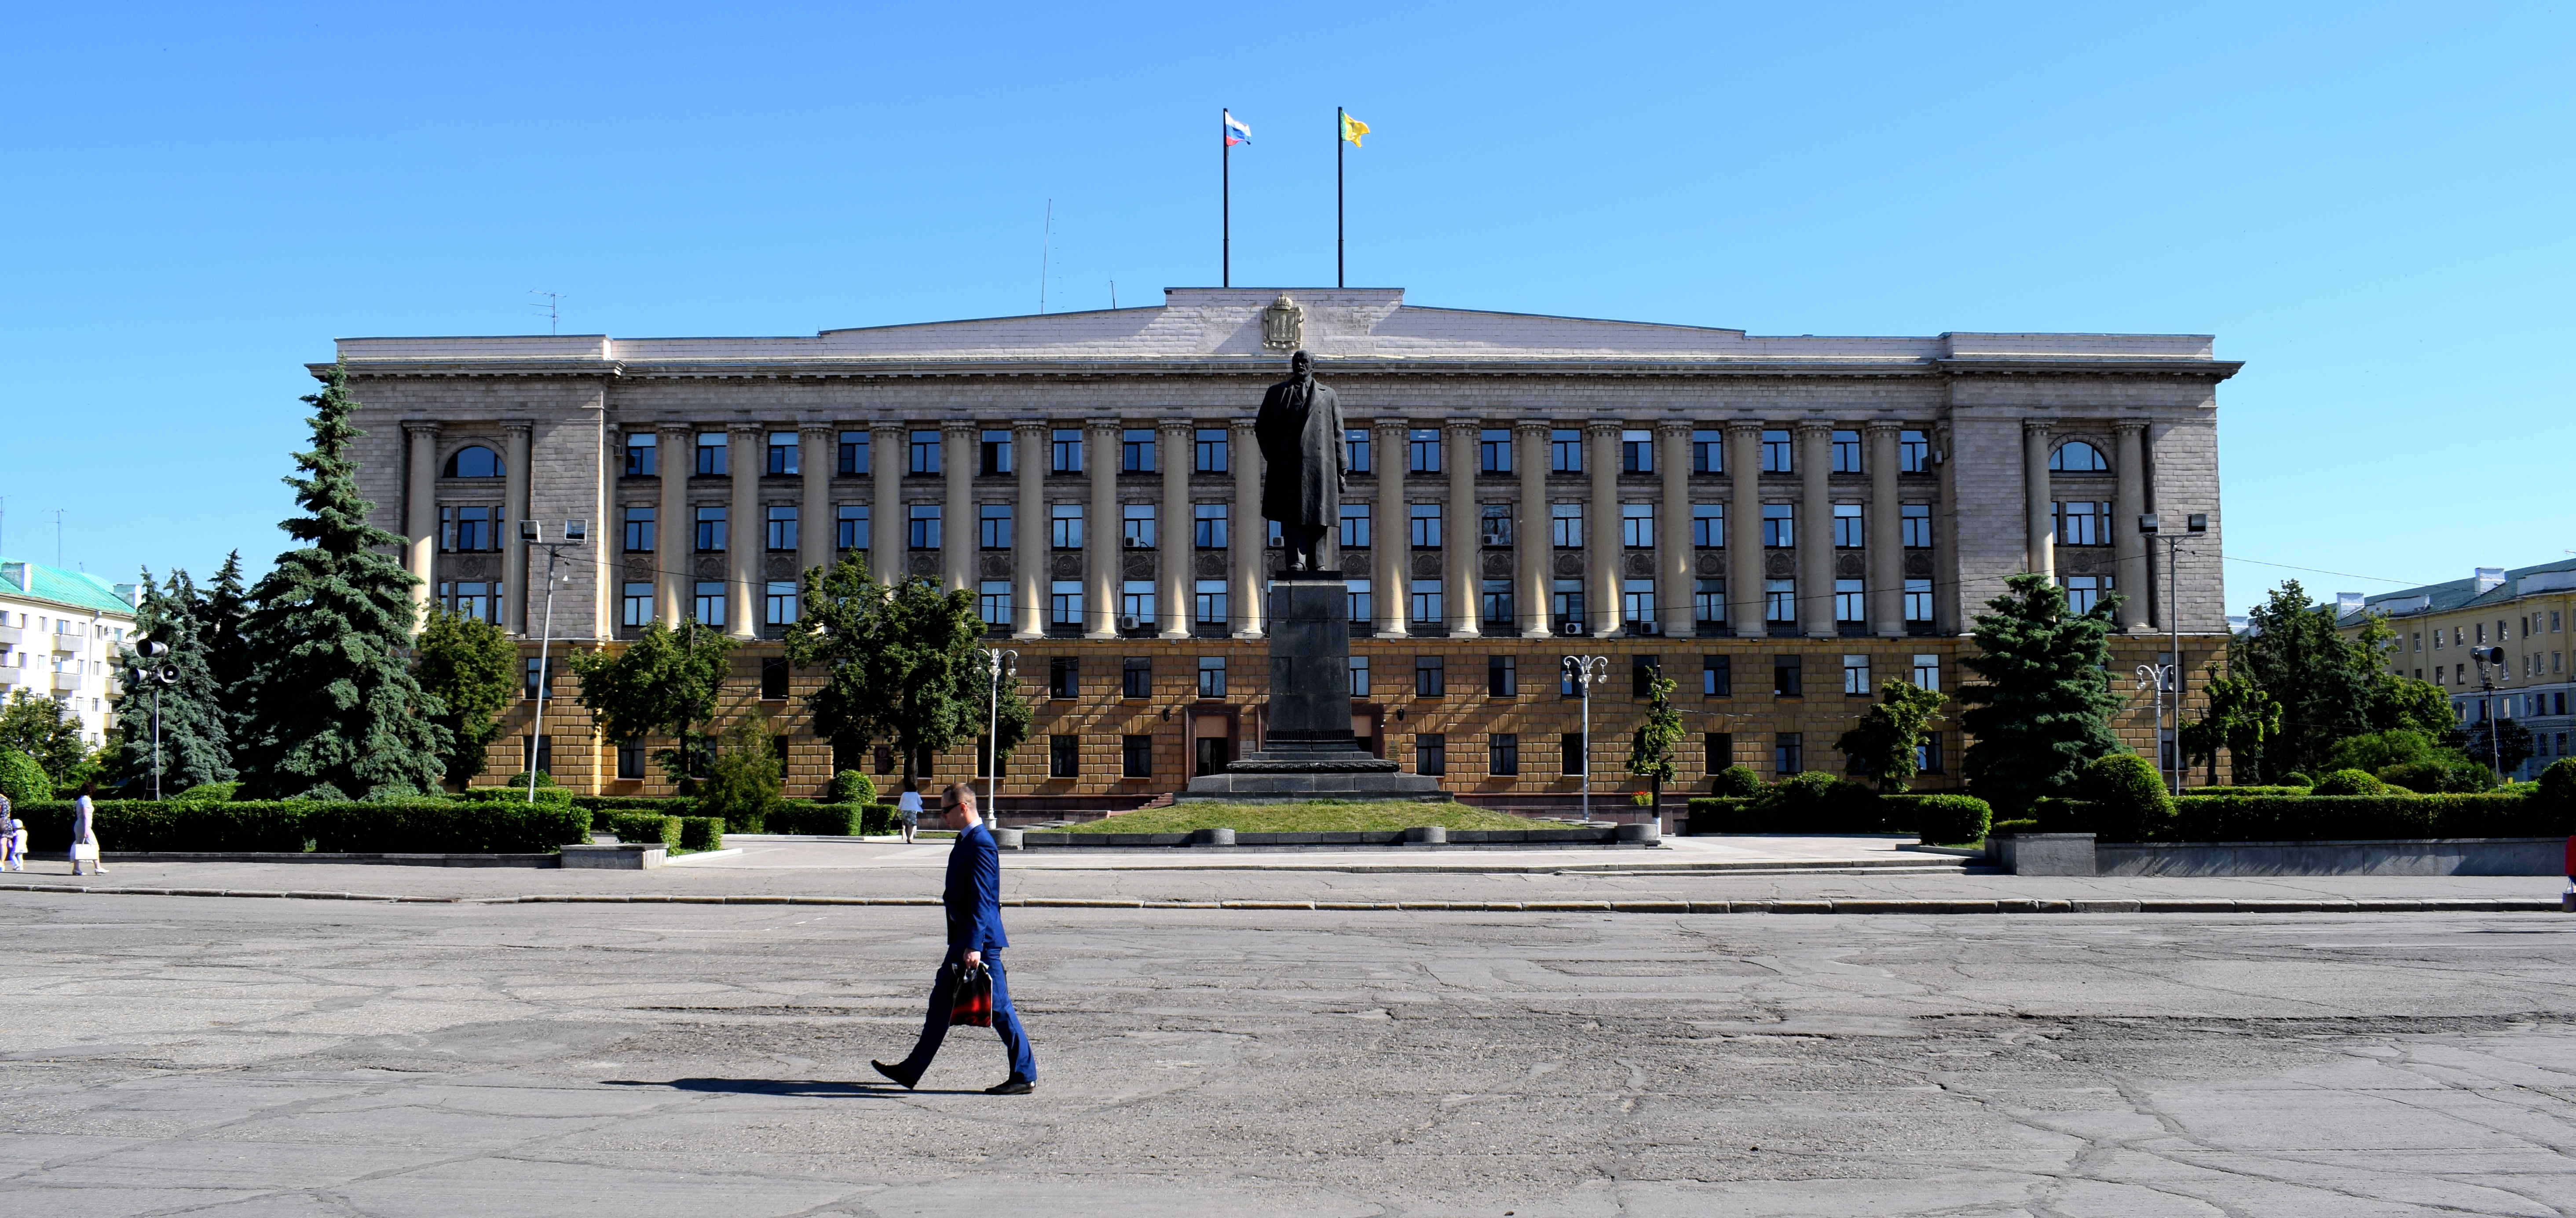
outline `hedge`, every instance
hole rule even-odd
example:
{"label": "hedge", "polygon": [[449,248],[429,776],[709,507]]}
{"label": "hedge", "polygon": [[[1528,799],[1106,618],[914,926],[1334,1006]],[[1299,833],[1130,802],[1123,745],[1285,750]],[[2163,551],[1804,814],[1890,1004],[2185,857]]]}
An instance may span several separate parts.
{"label": "hedge", "polygon": [[2309,793],[2309,787],[2271,785],[2226,786],[2222,785],[2197,788],[2186,787],[2176,795],[2177,800],[2209,796],[2236,795],[2302,796]]}
{"label": "hedge", "polygon": [[720,818],[710,817],[684,817],[680,819],[680,848],[689,851],[705,851],[722,849],[724,821]]}
{"label": "hedge", "polygon": [[1836,789],[1817,799],[1751,797],[1700,797],[1689,800],[1690,833],[1914,833],[1929,843],[1981,841],[1991,817],[1991,809],[1982,799],[1957,794],[1879,795],[1862,787],[1857,793]]}
{"label": "hedge", "polygon": [[695,800],[669,797],[596,796],[573,796],[573,805],[595,812],[650,812],[668,815],[695,815]]}
{"label": "hedge", "polygon": [[865,805],[849,803],[826,803],[822,804],[784,804],[772,808],[765,816],[765,832],[777,834],[831,836],[852,836],[859,832]]}
{"label": "hedge", "polygon": [[[475,853],[542,853],[588,838],[590,815],[581,809],[500,802],[425,800],[379,803],[317,803],[301,801],[159,802],[144,800],[94,800],[94,829],[107,851],[185,851]],[[31,850],[61,851],[69,845],[72,804],[52,801],[20,806],[17,812],[29,828]]]}
{"label": "hedge", "polygon": [[[318,805],[273,801],[197,802],[133,800],[93,800],[93,827],[102,845],[110,851],[249,851],[298,853],[307,850],[306,810]],[[14,813],[27,824],[30,851],[61,852],[69,846],[73,805],[68,800],[18,804]]]}
{"label": "hedge", "polygon": [[[529,789],[523,782],[519,785],[469,788],[449,798],[478,803],[528,803]],[[574,807],[574,794],[567,788],[539,785],[534,790],[536,804],[560,807]]]}
{"label": "hedge", "polygon": [[606,812],[594,817],[595,823],[617,837],[621,843],[641,844],[659,842],[670,852],[681,848],[684,828],[682,818],[663,814],[642,812]]}
{"label": "hedge", "polygon": [[2208,796],[2175,801],[2173,813],[2136,831],[2126,823],[2107,823],[2099,805],[2083,800],[2043,799],[2034,805],[2040,832],[2092,832],[2107,841],[2273,841],[2566,836],[2576,831],[2576,806],[2520,792],[2508,793],[2421,795],[2394,792],[2359,796]]}

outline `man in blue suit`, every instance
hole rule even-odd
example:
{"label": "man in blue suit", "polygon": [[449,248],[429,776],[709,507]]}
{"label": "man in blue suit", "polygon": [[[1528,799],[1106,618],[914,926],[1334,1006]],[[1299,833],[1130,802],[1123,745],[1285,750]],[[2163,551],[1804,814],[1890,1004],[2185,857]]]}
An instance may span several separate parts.
{"label": "man in blue suit", "polygon": [[968,784],[958,782],[943,793],[943,825],[958,832],[947,863],[944,897],[948,948],[932,991],[923,1032],[913,1052],[900,1064],[871,1061],[876,1071],[909,1089],[914,1088],[936,1054],[949,1027],[955,993],[963,967],[980,963],[989,971],[992,984],[993,1025],[1010,1060],[1011,1073],[1004,1082],[986,1089],[987,1094],[1016,1095],[1033,1092],[1036,1074],[1032,1050],[1011,1003],[1001,956],[1008,943],[999,912],[999,866],[997,845],[978,814],[974,792]]}

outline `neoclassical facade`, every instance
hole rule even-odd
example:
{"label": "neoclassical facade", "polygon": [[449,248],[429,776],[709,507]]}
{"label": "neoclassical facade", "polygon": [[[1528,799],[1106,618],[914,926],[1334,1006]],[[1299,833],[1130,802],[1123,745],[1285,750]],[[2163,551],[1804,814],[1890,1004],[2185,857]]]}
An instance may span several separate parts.
{"label": "neoclassical facade", "polygon": [[[367,431],[362,474],[383,526],[405,535],[422,594],[536,640],[546,615],[545,554],[520,541],[519,520],[588,525],[586,543],[557,551],[550,633],[577,646],[613,646],[655,619],[699,618],[742,638],[743,698],[795,729],[792,673],[773,642],[798,611],[799,572],[857,549],[876,570],[970,589],[1040,710],[1040,735],[1010,763],[1008,783],[1046,798],[1149,796],[1256,744],[1264,666],[1261,586],[1277,558],[1262,520],[1252,410],[1293,349],[1309,349],[1344,406],[1352,471],[1332,552],[1350,583],[1360,721],[1387,753],[1495,799],[1563,795],[1590,765],[1600,786],[1624,754],[1646,668],[1672,678],[1704,748],[1685,751],[1685,783],[1728,761],[1770,772],[1841,766],[1829,746],[1888,675],[1955,686],[1965,624],[2015,571],[2047,572],[2081,602],[2116,592],[2126,654],[2148,661],[2177,627],[2192,667],[2223,637],[2214,387],[2235,371],[2202,335],[1952,334],[1921,338],[1760,337],[1733,330],[1416,307],[1393,289],[1171,289],[1159,307],[830,331],[809,338],[619,339],[602,336],[348,339],[338,343]],[[604,791],[655,787],[569,704],[547,713],[551,765]],[[1591,739],[1572,738],[1561,656],[1609,655],[1616,678],[1595,688]],[[2168,577],[2135,524],[2147,512],[2208,517]],[[800,737],[790,753],[797,782],[829,773],[829,749]],[[964,750],[932,763],[943,776],[977,769]]]}

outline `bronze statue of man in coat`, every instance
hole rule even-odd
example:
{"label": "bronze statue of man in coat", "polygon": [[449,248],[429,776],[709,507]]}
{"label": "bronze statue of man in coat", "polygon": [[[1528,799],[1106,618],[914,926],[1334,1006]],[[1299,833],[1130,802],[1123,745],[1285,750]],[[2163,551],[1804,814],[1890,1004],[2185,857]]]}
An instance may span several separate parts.
{"label": "bronze statue of man in coat", "polygon": [[1314,380],[1310,353],[1300,349],[1292,357],[1290,378],[1267,388],[1255,424],[1255,436],[1266,464],[1262,504],[1264,518],[1279,521],[1288,556],[1285,572],[1308,572],[1320,569],[1318,552],[1322,538],[1338,524],[1340,496],[1346,475],[1343,420],[1334,391]]}

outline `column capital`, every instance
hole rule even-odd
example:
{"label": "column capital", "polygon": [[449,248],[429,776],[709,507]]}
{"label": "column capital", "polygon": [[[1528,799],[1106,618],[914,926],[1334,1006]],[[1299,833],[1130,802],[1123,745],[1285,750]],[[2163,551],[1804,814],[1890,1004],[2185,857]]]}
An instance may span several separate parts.
{"label": "column capital", "polygon": [[1411,422],[1403,417],[1382,416],[1373,419],[1369,425],[1374,430],[1403,432],[1411,429]]}
{"label": "column capital", "polygon": [[1159,432],[1170,433],[1177,432],[1186,435],[1196,430],[1194,421],[1186,418],[1167,418],[1157,421],[1156,426]]}
{"label": "column capital", "polygon": [[2051,433],[2052,425],[2049,421],[2040,419],[2023,419],[2021,425],[2025,436],[2045,436]]}
{"label": "column capital", "polygon": [[1582,426],[1587,437],[1595,437],[1606,434],[1615,435],[1625,428],[1625,422],[1621,420],[1587,419]]}
{"label": "column capital", "polygon": [[1759,420],[1729,419],[1722,424],[1722,428],[1730,437],[1739,435],[1750,434],[1757,437],[1766,427],[1765,421]]}
{"label": "column capital", "polygon": [[506,419],[499,420],[499,425],[504,431],[517,436],[525,436],[532,433],[536,420],[526,418]]}
{"label": "column capital", "polygon": [[873,434],[884,433],[899,435],[903,434],[908,428],[904,423],[880,421],[869,425],[867,429]]}
{"label": "column capital", "polygon": [[2117,432],[2127,434],[2133,433],[2142,435],[2150,425],[2151,421],[2144,418],[2121,418],[2115,422],[2114,427]]}
{"label": "column capital", "polygon": [[439,420],[416,419],[402,420],[401,426],[407,434],[415,436],[435,436],[441,429],[442,425]]}
{"label": "column capital", "polygon": [[1681,436],[1686,438],[1694,428],[1689,420],[1668,419],[1655,422],[1653,426],[1656,433],[1661,437]]}
{"label": "column capital", "polygon": [[1227,425],[1230,432],[1251,432],[1255,430],[1257,420],[1247,417],[1236,417],[1228,420]]}
{"label": "column capital", "polygon": [[658,434],[668,436],[691,437],[697,429],[692,425],[686,423],[665,421],[653,425],[653,430]]}
{"label": "column capital", "polygon": [[1517,436],[1537,436],[1543,438],[1553,429],[1551,422],[1543,420],[1531,421],[1525,420],[1513,423],[1513,430]]}
{"label": "column capital", "polygon": [[799,424],[797,429],[801,437],[821,436],[827,438],[833,437],[839,429],[832,424],[807,422]]}
{"label": "column capital", "polygon": [[1113,433],[1122,430],[1122,420],[1112,417],[1098,417],[1085,420],[1084,425],[1086,429],[1097,432],[1108,432]]}
{"label": "column capital", "polygon": [[972,421],[951,420],[941,423],[942,434],[949,436],[964,435],[972,438],[980,429],[978,424]]}
{"label": "column capital", "polygon": [[1868,434],[1874,436],[1901,432],[1903,426],[1901,422],[1889,420],[1870,420],[1863,425],[1863,429]]}
{"label": "column capital", "polygon": [[1791,427],[1801,438],[1821,433],[1829,436],[1835,424],[1830,420],[1808,418],[1796,421]]}
{"label": "column capital", "polygon": [[1484,429],[1482,419],[1469,417],[1453,417],[1444,421],[1443,426],[1450,433],[1465,433],[1471,440]]}
{"label": "column capital", "polygon": [[726,424],[725,429],[729,436],[736,435],[760,435],[766,430],[762,425],[754,422],[740,421],[734,421]]}

